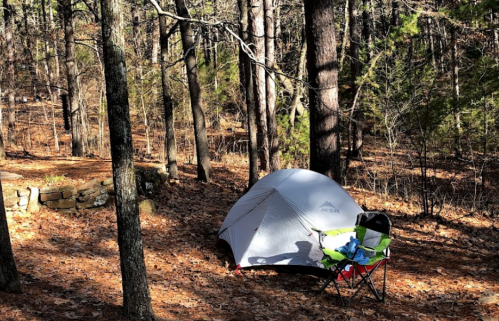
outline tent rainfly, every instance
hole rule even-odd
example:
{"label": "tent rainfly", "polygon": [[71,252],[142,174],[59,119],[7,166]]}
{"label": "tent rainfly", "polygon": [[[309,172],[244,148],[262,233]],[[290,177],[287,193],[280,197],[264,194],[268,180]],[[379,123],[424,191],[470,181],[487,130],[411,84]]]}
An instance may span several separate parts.
{"label": "tent rainfly", "polygon": [[[228,214],[221,227],[218,235],[220,239],[227,241],[231,247],[238,268],[262,265],[292,265],[322,267],[319,262],[323,254],[319,247],[318,233],[313,232],[312,228],[316,228],[324,231],[341,228],[351,228],[355,226],[357,215],[363,211],[348,193],[332,179],[319,173],[303,169],[285,169],[269,174],[261,179],[242,197],[237,201]],[[322,244],[330,248],[335,248],[344,245],[354,233],[347,233],[334,237],[327,237],[327,244]]]}

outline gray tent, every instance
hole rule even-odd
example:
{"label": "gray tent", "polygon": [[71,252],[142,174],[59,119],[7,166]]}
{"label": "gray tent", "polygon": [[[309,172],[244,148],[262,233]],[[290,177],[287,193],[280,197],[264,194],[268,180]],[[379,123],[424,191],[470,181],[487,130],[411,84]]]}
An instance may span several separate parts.
{"label": "gray tent", "polygon": [[[323,254],[319,247],[318,236],[311,228],[315,228],[325,231],[333,229],[354,227],[357,216],[362,210],[349,194],[339,185],[330,178],[318,173],[303,169],[285,169],[267,175],[257,182],[233,207],[228,214],[219,232],[219,238],[228,242],[232,249],[238,267],[246,267],[260,265],[296,265],[321,267],[320,260]],[[328,237],[327,248],[334,248],[344,245],[354,233],[348,233],[335,237]]]}

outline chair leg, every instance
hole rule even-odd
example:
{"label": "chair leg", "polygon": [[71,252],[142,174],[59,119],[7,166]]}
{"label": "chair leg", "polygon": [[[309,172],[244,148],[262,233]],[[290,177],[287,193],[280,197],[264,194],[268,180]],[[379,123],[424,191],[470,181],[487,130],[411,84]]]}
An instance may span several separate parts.
{"label": "chair leg", "polygon": [[364,286],[367,285],[378,301],[384,303],[385,290],[386,282],[386,261],[385,264],[385,271],[383,283],[383,293],[381,297],[371,277],[372,275],[377,269],[384,260],[380,260],[375,266],[372,270],[367,272],[364,276],[361,272],[355,265],[354,268],[362,279],[354,286],[359,288],[357,290],[351,297],[346,306],[349,306],[353,300]]}
{"label": "chair leg", "polygon": [[334,275],[330,275],[332,276],[329,276],[325,283],[323,285],[317,292],[317,294],[321,294],[325,289],[334,279]]}
{"label": "chair leg", "polygon": [[341,272],[345,266],[345,264],[339,264],[332,267],[335,269],[332,269],[332,273],[327,279],[323,286],[319,289],[317,294],[319,294],[323,292],[328,285],[336,279]]}

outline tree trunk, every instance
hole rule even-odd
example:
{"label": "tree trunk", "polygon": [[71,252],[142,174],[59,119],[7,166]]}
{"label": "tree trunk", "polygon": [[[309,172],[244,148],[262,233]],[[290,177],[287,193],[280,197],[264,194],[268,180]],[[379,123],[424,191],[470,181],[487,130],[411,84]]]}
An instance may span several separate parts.
{"label": "tree trunk", "polygon": [[57,87],[57,97],[61,95],[61,92],[59,84],[60,78],[60,67],[59,60],[58,37],[55,28],[53,16],[53,9],[51,4],[51,0],[47,0],[47,5],[49,9],[49,16],[48,14],[50,30],[51,38],[53,45],[54,66],[55,78],[54,80]]}
{"label": "tree trunk", "polygon": [[14,293],[21,293],[21,287],[11,245],[9,232],[2,190],[2,185],[0,180],[0,291],[4,291]]}
{"label": "tree trunk", "polygon": [[151,43],[152,41],[151,60],[151,64],[158,64],[158,59],[160,48],[159,40],[160,38],[160,32],[159,19],[153,18],[153,27],[152,36]]}
{"label": "tree trunk", "polygon": [[132,32],[133,42],[136,59],[140,60],[142,57],[142,40],[140,30],[140,18],[139,5],[140,5],[138,0],[132,0],[131,8],[132,24]]}
{"label": "tree trunk", "polygon": [[265,20],[265,61],[267,69],[266,78],[266,102],[267,108],[268,130],[269,149],[270,173],[280,169],[279,146],[279,143],[277,127],[276,108],[276,84],[274,68],[275,60],[275,44],[274,40],[275,36],[274,13],[274,9],[273,0],[264,0]]}
{"label": "tree trunk", "polygon": [[345,56],[346,58],[346,47],[348,42],[349,34],[349,11],[348,13],[349,4],[350,0],[346,0],[344,11],[344,19],[345,23],[344,26],[343,39],[341,47],[340,62],[339,60],[340,67],[339,67],[341,72],[343,70],[344,60]]}
{"label": "tree trunk", "polygon": [[269,171],[269,145],[268,138],[266,90],[265,55],[265,46],[264,9],[263,0],[250,0],[249,23],[250,34],[252,35],[251,42],[254,46],[253,49],[256,61],[256,63],[252,63],[253,82],[255,105],[257,116],[258,136],[257,134],[260,164],[260,169],[264,171]]}
{"label": "tree trunk", "polygon": [[[3,131],[3,114],[2,99],[0,99],[0,160],[5,160],[6,157],[4,140]],[[0,97],[2,97],[3,96],[1,83],[0,86]]]}
{"label": "tree trunk", "polygon": [[[239,45],[238,58],[239,75],[240,87],[239,86],[241,96],[243,101],[243,106],[242,108],[244,113],[247,114],[246,97],[246,86],[247,88],[245,71],[246,69],[245,63],[247,62],[247,56],[243,49],[243,45]],[[239,37],[248,45],[248,8],[246,0],[237,0],[239,11]]]}
{"label": "tree trunk", "polygon": [[46,75],[46,85],[50,98],[51,102],[57,102],[57,97],[51,86],[53,85],[54,81],[54,75],[50,63],[51,58],[49,36],[49,25],[47,19],[46,0],[41,0],[42,14],[43,23],[44,45],[44,50],[45,56],[44,63],[44,67]]}
{"label": "tree trunk", "polygon": [[[211,168],[208,145],[207,134],[205,122],[205,116],[202,107],[202,103],[201,90],[198,79],[196,56],[196,43],[194,39],[194,32],[189,22],[180,22],[180,28],[188,80],[194,126],[196,146],[197,162],[197,171],[198,179],[204,181],[211,181]],[[186,18],[190,17],[189,13],[184,0],[175,0],[176,5],[179,16]]]}
{"label": "tree trunk", "polygon": [[351,120],[352,124],[351,128],[352,144],[351,157],[358,157],[362,149],[363,141],[362,129],[363,125],[363,113],[361,103],[355,103],[355,98],[357,95],[357,91],[360,89],[356,83],[357,78],[360,72],[359,52],[360,36],[360,32],[358,24],[358,19],[357,0],[350,0],[349,4],[350,38],[351,73],[352,101],[353,119]]}
{"label": "tree trunk", "polygon": [[400,24],[400,18],[399,5],[399,1],[397,0],[393,0],[392,3],[392,7],[391,22],[391,26],[399,26]]}
{"label": "tree trunk", "polygon": [[453,105],[454,127],[454,155],[456,158],[462,156],[460,139],[461,141],[461,129],[460,112],[459,101],[460,97],[459,88],[459,72],[457,36],[457,26],[451,26],[451,43],[452,65],[452,76],[453,98],[454,102]]}
{"label": "tree trunk", "polygon": [[[249,56],[240,48],[240,68],[243,67],[243,74],[245,78],[243,82],[244,86],[244,94],[247,112],[248,122],[248,128],[249,144],[248,148],[249,156],[249,174],[248,189],[252,187],[258,180],[258,161],[256,112],[255,108],[253,83],[251,68],[251,62]],[[248,32],[249,24],[249,0],[238,0],[238,4],[240,13],[240,34],[243,41],[248,45],[250,40]]]}
{"label": "tree trunk", "polygon": [[23,0],[22,3],[23,19],[24,27],[23,37],[24,49],[24,57],[26,60],[30,74],[31,81],[32,97],[35,97],[37,94],[37,64],[33,58],[32,49],[33,45],[32,42],[32,38],[30,34],[30,30],[33,29],[29,26],[28,17],[28,11],[29,9],[26,0]]}
{"label": "tree trunk", "polygon": [[310,111],[310,169],[323,174],[341,182],[340,150],[339,139],[339,124],[338,83],[338,64],[337,60],[333,2],[332,0],[304,0],[305,10],[307,45],[307,65],[309,82],[311,87],[309,91]]}
{"label": "tree trunk", "polygon": [[102,18],[102,33],[104,54],[106,86],[106,93],[108,105],[108,116],[110,136],[114,186],[115,186],[118,233],[123,292],[123,310],[125,317],[135,320],[155,320],[151,303],[144,259],[140,222],[134,165],[126,74],[125,54],[124,27],[120,2],[116,0],[101,0]]}
{"label": "tree trunk", "polygon": [[296,116],[295,114],[302,115],[304,111],[304,108],[301,102],[303,87],[302,83],[305,64],[306,52],[307,50],[305,32],[305,26],[303,26],[302,35],[302,40],[300,53],[300,57],[298,65],[294,91],[292,97],[290,108],[290,120],[291,128],[295,128],[294,127]]}
{"label": "tree trunk", "polygon": [[280,58],[282,61],[282,52],[283,54],[282,45],[282,41],[281,37],[282,35],[281,14],[281,5],[279,1],[275,1],[275,14],[274,12],[275,18],[275,39],[274,44],[277,52],[276,56]]}
{"label": "tree trunk", "polygon": [[365,45],[368,49],[368,56],[367,61],[370,61],[373,57],[374,53],[373,52],[373,48],[372,44],[373,42],[371,28],[371,20],[369,8],[370,8],[370,4],[368,0],[363,0],[363,26],[362,30],[363,38]]}
{"label": "tree trunk", "polygon": [[65,43],[66,51],[65,55],[66,63],[67,81],[68,95],[71,113],[72,148],[72,156],[83,156],[84,152],[84,149],[82,141],[81,126],[81,114],[78,101],[79,92],[77,80],[77,71],[75,45],[73,16],[71,0],[63,0],[61,4],[62,5],[63,19],[64,17]]}
{"label": "tree trunk", "polygon": [[[174,124],[174,103],[171,90],[168,69],[168,40],[169,36],[167,33],[167,16],[159,16],[160,40],[161,63],[162,81],[162,91],[165,122],[165,146],[167,165],[169,172],[170,178],[174,179],[178,179],[177,152]],[[164,7],[166,1],[162,1],[161,6]]]}
{"label": "tree trunk", "polygon": [[15,107],[16,86],[15,79],[15,51],[13,34],[14,30],[14,16],[13,7],[8,4],[8,0],[3,0],[3,7],[5,30],[5,35],[7,66],[7,71],[6,75],[7,81],[8,98],[7,102],[8,114],[8,126],[7,139],[9,144],[16,144]]}

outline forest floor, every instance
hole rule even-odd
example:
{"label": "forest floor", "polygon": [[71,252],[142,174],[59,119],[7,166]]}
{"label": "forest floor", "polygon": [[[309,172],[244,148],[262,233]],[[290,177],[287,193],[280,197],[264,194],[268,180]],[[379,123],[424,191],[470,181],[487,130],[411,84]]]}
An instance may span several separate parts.
{"label": "forest floor", "polygon": [[[269,267],[242,270],[242,276],[234,274],[235,264],[230,248],[215,245],[218,230],[231,207],[244,193],[247,177],[245,166],[214,163],[213,183],[196,182],[196,166],[184,163],[180,167],[180,179],[177,183],[165,186],[152,197],[159,207],[157,215],[141,214],[145,256],[154,311],[160,317],[176,320],[422,320],[499,320],[499,259],[498,218],[478,212],[470,213],[463,210],[447,211],[442,216],[422,217],[412,201],[397,197],[387,198],[363,189],[346,187],[359,204],[371,210],[386,210],[393,222],[392,259],[388,266],[387,298],[384,304],[377,303],[367,292],[357,298],[352,307],[342,308],[331,285],[320,295],[315,294],[324,281],[324,276],[314,273],[292,273]],[[97,210],[82,210],[75,214],[58,212],[44,207],[39,214],[8,216],[13,249],[22,284],[23,294],[0,293],[0,320],[125,320],[121,315],[122,296],[115,212],[113,204]],[[64,175],[63,185],[111,176],[110,160],[16,154],[12,152],[1,166],[2,170],[24,175],[24,179],[3,182],[4,189],[43,185],[45,174]]]}

